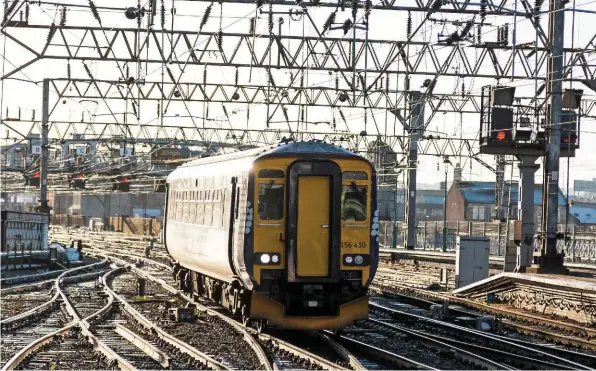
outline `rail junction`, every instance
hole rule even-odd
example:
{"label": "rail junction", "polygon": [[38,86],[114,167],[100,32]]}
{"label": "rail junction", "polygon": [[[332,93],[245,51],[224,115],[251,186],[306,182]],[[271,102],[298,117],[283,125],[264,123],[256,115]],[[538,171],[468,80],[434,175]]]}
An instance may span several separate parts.
{"label": "rail junction", "polygon": [[386,259],[370,292],[370,318],[338,333],[330,332],[265,331],[245,325],[225,309],[203,298],[190,297],[176,287],[166,251],[158,243],[149,257],[144,256],[145,239],[118,233],[102,233],[52,228],[51,239],[65,244],[83,237],[88,243],[85,253],[90,261],[85,266],[63,269],[57,278],[47,279],[44,275],[2,284],[2,369],[96,369],[98,364],[107,369],[356,369],[591,369],[596,361],[596,330],[589,324],[519,309],[507,304],[484,305],[475,297],[460,298],[428,287],[437,270],[433,266],[409,265],[411,274],[402,266],[398,275],[388,273],[402,263]]}

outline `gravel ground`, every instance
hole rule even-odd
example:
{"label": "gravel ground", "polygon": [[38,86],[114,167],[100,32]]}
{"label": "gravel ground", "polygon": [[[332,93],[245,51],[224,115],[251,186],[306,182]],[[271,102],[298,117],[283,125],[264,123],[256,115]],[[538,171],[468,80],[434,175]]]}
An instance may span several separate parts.
{"label": "gravel ground", "polygon": [[26,292],[20,292],[2,295],[0,299],[0,317],[3,321],[5,319],[27,311],[44,303],[51,298],[50,291],[46,288],[39,289],[41,290]]}
{"label": "gravel ground", "polygon": [[106,363],[102,356],[94,351],[90,343],[82,337],[78,328],[70,332],[63,338],[59,338],[43,347],[39,350],[27,361],[21,363],[18,368],[22,370],[79,370],[118,369]]}

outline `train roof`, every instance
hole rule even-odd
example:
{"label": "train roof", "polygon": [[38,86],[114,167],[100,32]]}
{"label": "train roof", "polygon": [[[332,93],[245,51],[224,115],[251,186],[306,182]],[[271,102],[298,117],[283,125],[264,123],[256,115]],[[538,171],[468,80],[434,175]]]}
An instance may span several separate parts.
{"label": "train roof", "polygon": [[280,144],[276,146],[271,146],[263,147],[221,155],[207,157],[187,162],[181,167],[189,167],[233,160],[252,157],[253,161],[258,159],[272,157],[290,157],[299,156],[304,157],[306,154],[309,157],[349,157],[368,161],[363,157],[349,150],[336,145],[320,141],[300,141],[284,144]]}

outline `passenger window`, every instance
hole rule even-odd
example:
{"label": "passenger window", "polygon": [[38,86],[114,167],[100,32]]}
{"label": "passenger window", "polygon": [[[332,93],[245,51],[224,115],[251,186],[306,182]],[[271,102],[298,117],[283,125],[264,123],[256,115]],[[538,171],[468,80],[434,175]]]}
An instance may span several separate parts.
{"label": "passenger window", "polygon": [[268,169],[263,169],[258,172],[258,177],[261,178],[284,178],[284,173],[282,170]]}
{"label": "passenger window", "polygon": [[351,185],[345,185],[342,187],[341,204],[341,216],[343,221],[362,221],[366,220],[367,214],[367,186],[357,186],[354,181]]}
{"label": "passenger window", "polygon": [[368,178],[367,174],[366,172],[356,171],[347,171],[342,173],[342,179],[343,181],[350,180],[367,180]]}
{"label": "passenger window", "polygon": [[260,220],[281,220],[283,217],[284,189],[284,184],[267,183],[269,184],[259,184],[258,193],[258,212]]}

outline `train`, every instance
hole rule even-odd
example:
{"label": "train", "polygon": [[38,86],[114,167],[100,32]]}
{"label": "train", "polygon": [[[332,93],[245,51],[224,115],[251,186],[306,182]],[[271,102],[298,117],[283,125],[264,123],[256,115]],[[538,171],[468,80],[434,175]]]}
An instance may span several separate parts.
{"label": "train", "polygon": [[172,171],[166,181],[166,206],[163,229],[165,246],[173,261],[174,275],[181,289],[190,295],[208,297],[227,308],[245,322],[255,324],[260,329],[266,327],[306,330],[326,329],[339,330],[359,320],[368,318],[368,288],[377,271],[379,251],[379,214],[376,197],[376,172],[372,163],[360,155],[336,145],[319,141],[294,141],[273,146],[192,160]]}

